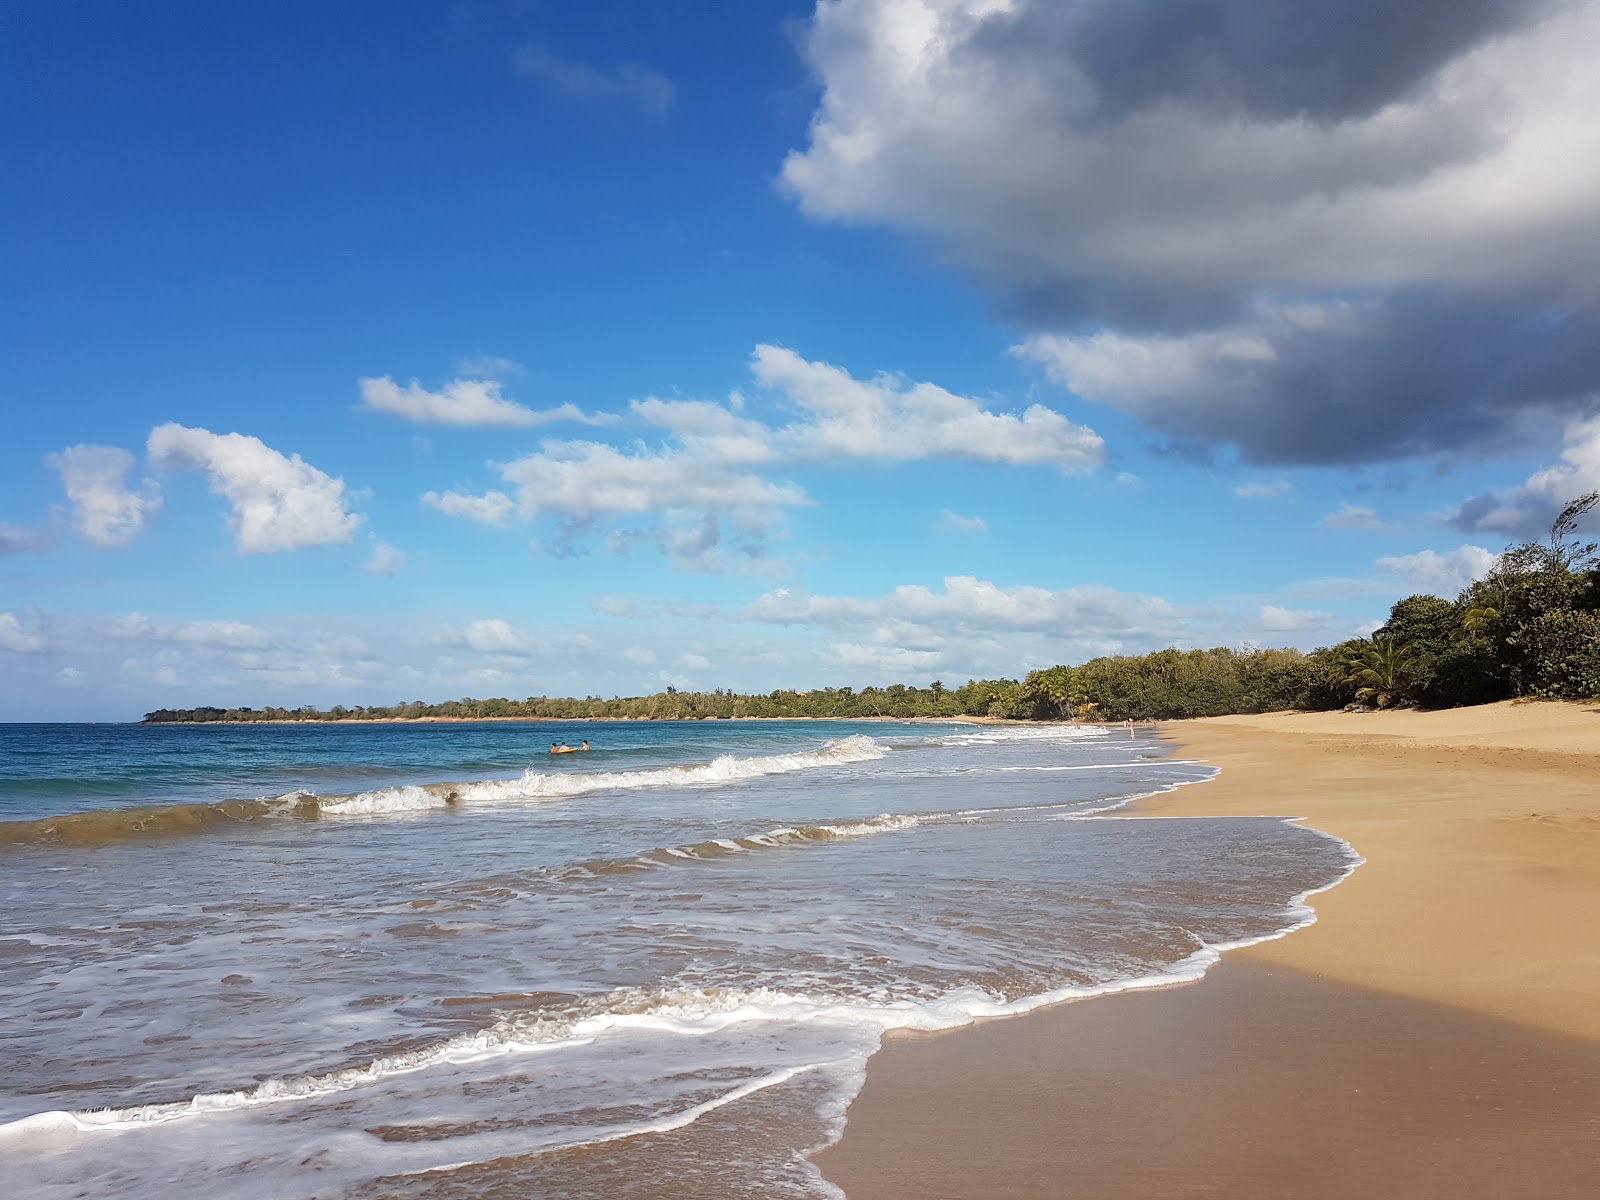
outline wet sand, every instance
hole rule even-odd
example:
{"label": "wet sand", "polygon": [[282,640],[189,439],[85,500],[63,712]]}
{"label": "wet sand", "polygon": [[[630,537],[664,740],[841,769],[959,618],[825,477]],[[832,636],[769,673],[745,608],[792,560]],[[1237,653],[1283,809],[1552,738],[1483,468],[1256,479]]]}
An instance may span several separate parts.
{"label": "wet sand", "polygon": [[872,1061],[842,1142],[816,1156],[820,1168],[854,1200],[968,1197],[1578,1197],[1600,1196],[1600,734],[1600,704],[1496,704],[1441,713],[1281,714],[1175,723],[1165,729],[1184,752],[1223,767],[1220,779],[1146,802],[1135,816],[1290,815],[1350,841],[1369,861],[1341,885],[1312,899],[1319,923],[1285,938],[1232,953],[1198,985],[1099,998],[943,1035],[895,1037]]}

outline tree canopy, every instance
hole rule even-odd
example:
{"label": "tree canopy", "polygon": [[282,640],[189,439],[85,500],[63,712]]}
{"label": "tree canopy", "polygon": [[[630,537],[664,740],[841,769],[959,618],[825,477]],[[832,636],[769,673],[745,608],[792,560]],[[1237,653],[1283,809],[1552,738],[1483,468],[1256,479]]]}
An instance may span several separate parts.
{"label": "tree canopy", "polygon": [[1595,544],[1577,539],[1581,519],[1600,505],[1600,493],[1589,493],[1565,506],[1545,539],[1509,546],[1488,574],[1451,600],[1427,594],[1410,595],[1393,604],[1386,622],[1370,635],[1306,653],[1291,649],[1166,649],[1143,655],[1099,657],[1077,666],[1059,665],[1030,672],[1022,679],[971,680],[955,689],[935,680],[927,689],[901,684],[743,695],[721,689],[706,693],[667,690],[650,696],[457,700],[431,705],[418,700],[390,706],[162,709],[146,714],[149,723],[523,718],[546,719],[912,718],[977,716],[1040,720],[1168,719],[1289,709],[1328,709],[1352,705],[1450,707],[1523,696],[1578,699],[1600,697],[1600,562]]}

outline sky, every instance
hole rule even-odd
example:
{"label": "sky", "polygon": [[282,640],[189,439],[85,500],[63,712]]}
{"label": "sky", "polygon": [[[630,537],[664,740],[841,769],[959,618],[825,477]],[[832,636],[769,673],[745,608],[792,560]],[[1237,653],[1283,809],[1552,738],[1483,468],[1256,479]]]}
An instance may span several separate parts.
{"label": "sky", "polygon": [[155,707],[374,704],[455,699],[964,682],[1161,647],[1327,646],[1372,630],[1403,595],[1454,595],[1600,475],[1600,0],[859,0],[627,3],[244,0],[228,3],[6,0],[0,16],[0,720],[133,720]]}

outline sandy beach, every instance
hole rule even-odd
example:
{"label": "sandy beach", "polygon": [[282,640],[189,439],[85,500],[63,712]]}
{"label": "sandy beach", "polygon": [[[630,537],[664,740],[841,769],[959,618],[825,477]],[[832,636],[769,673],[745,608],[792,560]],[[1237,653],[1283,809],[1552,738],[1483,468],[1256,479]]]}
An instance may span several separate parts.
{"label": "sandy beach", "polygon": [[824,1173],[854,1200],[951,1197],[1589,1197],[1600,1193],[1600,778],[1600,704],[1510,703],[1441,712],[1270,714],[1175,723],[1164,730],[1182,752],[1222,767],[1219,779],[1147,801],[1125,818],[1281,814],[1349,841],[1368,861],[1340,885],[1312,899],[1318,922],[1285,938],[1232,952],[1198,984],[1094,999],[941,1035],[894,1037],[872,1061],[842,1142],[816,1156]]}

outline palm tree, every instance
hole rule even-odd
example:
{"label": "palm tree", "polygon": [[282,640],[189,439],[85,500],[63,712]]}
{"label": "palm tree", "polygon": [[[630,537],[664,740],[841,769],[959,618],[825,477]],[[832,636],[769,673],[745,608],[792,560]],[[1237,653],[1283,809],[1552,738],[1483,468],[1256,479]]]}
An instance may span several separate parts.
{"label": "palm tree", "polygon": [[1461,616],[1459,624],[1459,632],[1467,636],[1483,634],[1501,617],[1506,602],[1503,590],[1478,597],[1475,602]]}
{"label": "palm tree", "polygon": [[1410,648],[1388,637],[1376,636],[1347,658],[1345,683],[1357,684],[1356,699],[1381,709],[1409,701],[1414,682],[1414,660]]}

